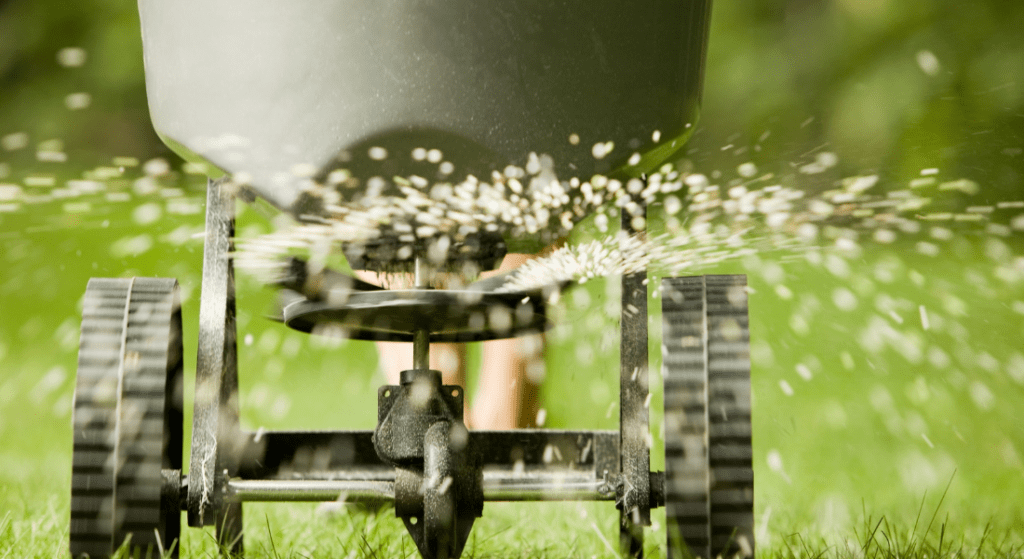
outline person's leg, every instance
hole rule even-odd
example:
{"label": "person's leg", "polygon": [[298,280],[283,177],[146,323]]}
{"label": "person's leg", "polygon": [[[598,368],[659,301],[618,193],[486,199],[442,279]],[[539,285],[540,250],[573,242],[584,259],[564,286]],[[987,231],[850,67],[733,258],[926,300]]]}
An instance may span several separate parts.
{"label": "person's leg", "polygon": [[[471,412],[472,424],[479,429],[502,430],[534,426],[536,422],[538,385],[544,376],[543,335],[537,334],[522,337],[484,342],[480,376]],[[524,254],[507,254],[498,270],[481,274],[486,277],[519,267],[532,257]]]}
{"label": "person's leg", "polygon": [[481,372],[471,412],[472,424],[479,429],[498,429],[502,430],[534,426],[536,422],[538,385],[544,374],[543,347],[543,335],[536,334],[524,337],[484,342]]}

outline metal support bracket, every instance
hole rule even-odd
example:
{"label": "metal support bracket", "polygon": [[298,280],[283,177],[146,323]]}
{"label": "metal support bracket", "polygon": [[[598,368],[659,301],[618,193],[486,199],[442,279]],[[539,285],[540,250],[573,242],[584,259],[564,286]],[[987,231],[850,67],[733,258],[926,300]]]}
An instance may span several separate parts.
{"label": "metal support bracket", "polygon": [[424,438],[430,426],[437,422],[446,421],[453,423],[462,441],[466,441],[468,436],[463,420],[463,390],[460,386],[441,385],[441,372],[427,369],[414,369],[401,372],[401,385],[385,385],[378,389],[378,422],[373,441],[378,455],[382,461],[399,467],[412,466],[418,467],[422,465],[424,456]]}
{"label": "metal support bracket", "polygon": [[378,425],[374,435],[374,445],[380,459],[396,467],[394,487],[396,516],[402,519],[424,559],[455,559],[460,556],[475,519],[482,515],[484,498],[482,471],[469,445],[469,433],[463,422],[463,389],[458,386],[443,386],[440,372],[426,368],[428,340],[416,339],[414,362],[419,368],[401,372],[401,385],[380,387],[378,394]]}
{"label": "metal support bracket", "polygon": [[395,489],[395,514],[402,520],[424,559],[455,559],[460,557],[475,520],[483,514],[483,478],[481,469],[471,464],[470,453],[465,445],[452,440],[453,431],[456,426],[446,420],[431,424],[424,438],[424,461],[422,471],[409,468],[396,468]]}
{"label": "metal support bracket", "polygon": [[239,429],[238,408],[238,388],[234,274],[231,259],[235,224],[234,197],[226,189],[222,180],[209,180],[207,190],[206,226],[200,308],[199,343],[196,376],[192,444],[187,500],[188,520],[191,526],[215,525],[219,542],[234,553],[242,552],[242,519],[241,504],[223,501],[228,479],[237,472],[237,457],[244,441]]}
{"label": "metal support bracket", "polygon": [[[621,348],[620,365],[620,464],[624,489],[622,497],[618,504],[620,511],[620,550],[627,557],[642,557],[643,527],[651,525],[649,414],[647,273],[643,271],[622,276],[620,335]],[[637,233],[631,215],[623,209],[621,219],[622,233]],[[641,218],[646,217],[646,212],[641,210]]]}

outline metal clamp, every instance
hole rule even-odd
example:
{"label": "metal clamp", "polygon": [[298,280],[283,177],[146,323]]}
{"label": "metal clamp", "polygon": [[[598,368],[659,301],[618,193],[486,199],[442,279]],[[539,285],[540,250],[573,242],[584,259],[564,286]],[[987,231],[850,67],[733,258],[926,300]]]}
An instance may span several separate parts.
{"label": "metal clamp", "polygon": [[447,422],[457,425],[460,431],[455,438],[468,439],[463,421],[463,389],[458,386],[442,386],[440,371],[425,369],[414,369],[401,372],[401,384],[383,386],[378,391],[378,423],[373,436],[374,446],[381,460],[397,467],[421,467],[424,456],[424,441],[428,430],[434,423]]}

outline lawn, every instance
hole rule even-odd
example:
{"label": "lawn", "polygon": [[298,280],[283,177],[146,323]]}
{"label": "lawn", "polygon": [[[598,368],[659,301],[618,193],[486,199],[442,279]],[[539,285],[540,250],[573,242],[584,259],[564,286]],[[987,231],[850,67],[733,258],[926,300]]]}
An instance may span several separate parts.
{"label": "lawn", "polygon": [[[1024,519],[1016,506],[1024,495],[1024,427],[1015,419],[1024,393],[1024,258],[1020,237],[977,233],[978,227],[954,229],[951,240],[934,241],[940,250],[929,257],[913,242],[883,246],[867,241],[856,253],[764,254],[722,264],[698,273],[746,273],[750,276],[755,439],[756,511],[759,557],[1013,556],[1024,542]],[[157,193],[85,208],[50,203],[0,216],[0,310],[0,558],[62,556],[66,547],[71,440],[70,423],[81,293],[89,276],[157,275],[178,277],[184,291],[186,371],[194,372],[201,247],[201,182],[194,178],[168,203]],[[265,319],[273,294],[245,278],[240,281],[239,324],[242,417],[247,428],[372,428],[375,415],[376,359],[372,344],[355,341],[331,347]],[[617,377],[612,318],[606,307],[615,290],[598,281],[571,290],[563,300],[557,327],[550,333],[543,398],[548,427],[616,428]],[[318,513],[316,505],[252,505],[245,510],[250,557],[413,557],[415,551],[390,511]],[[490,504],[474,530],[467,557],[608,557],[616,513],[608,504],[564,504]],[[209,531],[187,529],[181,546],[192,557],[210,556],[215,551]],[[240,218],[240,236],[267,230],[264,220],[248,211]],[[657,344],[652,345],[652,370],[658,371]],[[661,432],[655,407],[655,435]]]}

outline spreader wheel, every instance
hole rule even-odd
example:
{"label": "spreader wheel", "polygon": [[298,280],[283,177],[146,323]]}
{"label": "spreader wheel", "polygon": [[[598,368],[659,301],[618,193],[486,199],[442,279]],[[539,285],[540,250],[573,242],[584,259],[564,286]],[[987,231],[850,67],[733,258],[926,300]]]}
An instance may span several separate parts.
{"label": "spreader wheel", "polygon": [[666,278],[662,283],[666,469],[665,488],[670,557],[685,555],[684,550],[693,556],[707,559],[718,557],[753,557],[753,472],[752,465],[749,326],[745,275]]}
{"label": "spreader wheel", "polygon": [[176,557],[180,527],[180,509],[174,492],[162,496],[164,470],[182,470],[182,327],[177,283],[174,279],[138,278],[130,279],[91,279],[85,293],[73,417],[74,441],[71,492],[70,549],[73,557],[108,558],[130,537],[130,557],[158,557],[160,549],[173,549]]}

